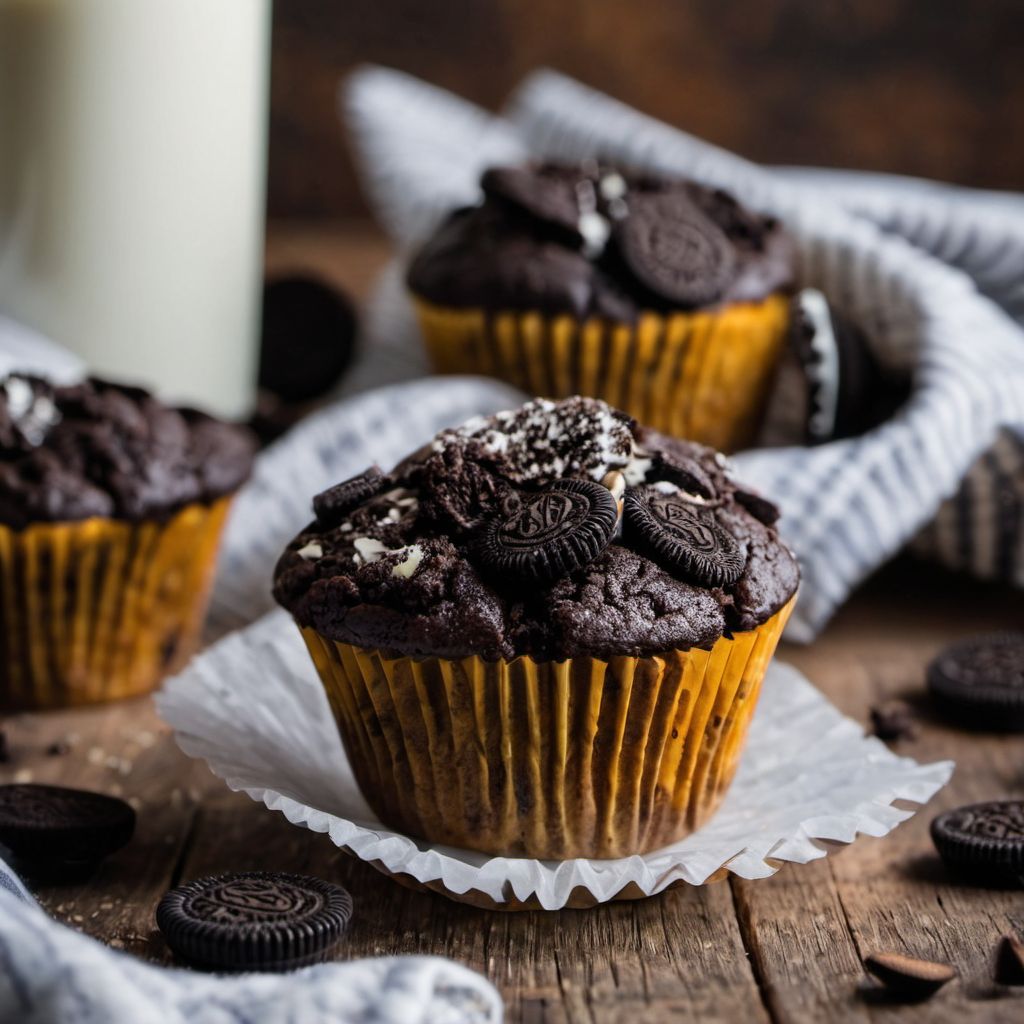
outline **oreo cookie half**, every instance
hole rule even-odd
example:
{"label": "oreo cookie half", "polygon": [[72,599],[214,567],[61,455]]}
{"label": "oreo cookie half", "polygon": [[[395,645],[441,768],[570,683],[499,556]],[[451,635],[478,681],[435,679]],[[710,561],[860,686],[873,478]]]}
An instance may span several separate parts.
{"label": "oreo cookie half", "polygon": [[577,242],[581,240],[579,225],[581,212],[577,196],[577,184],[583,177],[572,174],[563,168],[545,170],[541,168],[502,167],[489,169],[482,175],[481,186],[486,195],[498,198],[512,204],[538,220],[561,229],[572,235]]}
{"label": "oreo cookie half", "polygon": [[936,706],[954,722],[974,728],[1002,731],[1024,731],[1024,633],[999,633],[974,637],[947,647],[930,663],[927,673],[928,690]]}
{"label": "oreo cookie half", "polygon": [[316,878],[283,873],[253,872],[203,878],[169,891],[161,900],[156,913],[157,924],[171,949],[182,959],[198,967],[222,971],[284,971],[323,961],[340,939],[352,916],[352,899],[344,888]]}
{"label": "oreo cookie half", "polygon": [[0,842],[16,856],[18,869],[38,879],[57,881],[76,881],[88,875],[102,859],[126,844],[134,832],[136,816],[132,807],[120,799],[89,791],[39,784],[0,785]]}
{"label": "oreo cookie half", "polygon": [[1024,884],[1024,800],[1006,800],[969,805],[945,812],[932,821],[930,831],[937,850],[945,863],[954,870],[975,875],[985,882]]}
{"label": "oreo cookie half", "polygon": [[372,466],[359,475],[331,487],[315,496],[312,503],[314,512],[321,525],[331,527],[341,522],[348,513],[383,490],[386,478],[378,467]]}
{"label": "oreo cookie half", "polygon": [[664,480],[675,484],[690,494],[695,494],[705,499],[712,499],[716,497],[714,485],[710,477],[704,470],[696,459],[690,459],[678,453],[659,449],[654,456],[654,463],[649,479],[656,480]]}
{"label": "oreo cookie half", "polygon": [[678,194],[664,193],[636,197],[630,200],[629,215],[616,222],[616,237],[621,254],[630,271],[643,286],[667,301],[695,307],[712,303],[720,297],[732,279],[735,267],[735,252],[725,233],[692,203]]}
{"label": "oreo cookie half", "polygon": [[512,576],[520,580],[543,582],[574,572],[592,562],[607,546],[612,537],[618,517],[617,503],[611,492],[600,484],[585,480],[564,480],[552,484],[538,492],[524,494],[519,505],[513,511],[488,519],[473,542],[473,550],[481,567],[492,573]]}
{"label": "oreo cookie half", "polygon": [[742,574],[746,561],[745,554],[739,543],[720,521],[714,509],[687,501],[682,495],[662,493],[652,488],[628,490],[625,497],[625,524],[638,547],[645,549],[665,568],[681,573],[697,582],[709,586],[724,586],[735,582]]}

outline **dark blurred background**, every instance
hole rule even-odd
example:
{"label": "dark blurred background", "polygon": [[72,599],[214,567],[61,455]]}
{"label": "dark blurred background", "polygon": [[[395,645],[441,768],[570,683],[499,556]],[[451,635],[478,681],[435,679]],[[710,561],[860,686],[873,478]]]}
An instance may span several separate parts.
{"label": "dark blurred background", "polygon": [[359,62],[379,62],[407,71],[495,109],[526,72],[541,65],[560,69],[673,124],[760,162],[816,164],[911,174],[991,188],[1024,188],[1024,0],[575,0],[344,0],[280,0],[275,4],[269,190],[269,215],[290,218],[359,216],[365,212],[336,114],[338,80]]}

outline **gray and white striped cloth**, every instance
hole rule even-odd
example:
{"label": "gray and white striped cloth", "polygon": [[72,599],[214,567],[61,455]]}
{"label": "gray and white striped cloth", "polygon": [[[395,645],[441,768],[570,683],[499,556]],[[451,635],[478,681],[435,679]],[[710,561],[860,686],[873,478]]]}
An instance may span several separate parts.
{"label": "gray and white striped cloth", "polygon": [[444,958],[424,956],[387,957],[322,964],[287,974],[270,973],[220,976],[157,966],[110,948],[50,918],[33,899],[11,868],[0,858],[0,1021],[22,1024],[276,1024],[285,1020],[310,1024],[354,1024],[371,1021],[381,1024],[500,1024],[504,1014],[496,989],[477,973]]}
{"label": "gray and white striped cloth", "polygon": [[[531,74],[498,117],[404,74],[368,66],[349,79],[341,93],[342,108],[354,141],[367,193],[388,233],[406,250],[421,240],[450,208],[477,200],[479,172],[486,166],[531,155],[573,160],[590,156],[685,176],[732,191],[742,202],[783,219],[797,239],[799,281],[817,289],[864,328],[882,365],[912,374],[913,394],[892,419],[865,435],[813,448],[760,449],[738,456],[739,474],[775,497],[783,507],[783,532],[800,556],[805,582],[787,637],[809,642],[858,583],[906,544],[950,566],[1024,585],[1024,206],[1024,200],[877,176],[762,168],[644,115],[555,72]],[[390,375],[422,372],[423,366],[397,266],[387,271],[376,296],[370,327],[371,359],[386,361]]]}

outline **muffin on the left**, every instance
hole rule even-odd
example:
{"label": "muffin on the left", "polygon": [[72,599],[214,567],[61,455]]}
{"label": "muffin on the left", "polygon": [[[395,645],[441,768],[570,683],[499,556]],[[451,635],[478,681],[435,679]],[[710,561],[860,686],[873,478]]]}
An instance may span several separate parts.
{"label": "muffin on the left", "polygon": [[208,601],[220,538],[232,496],[250,472],[256,443],[248,431],[192,409],[168,407],[144,390],[95,379],[60,387],[34,376],[12,375],[0,382],[0,710],[65,707],[143,694],[184,663],[196,647]]}

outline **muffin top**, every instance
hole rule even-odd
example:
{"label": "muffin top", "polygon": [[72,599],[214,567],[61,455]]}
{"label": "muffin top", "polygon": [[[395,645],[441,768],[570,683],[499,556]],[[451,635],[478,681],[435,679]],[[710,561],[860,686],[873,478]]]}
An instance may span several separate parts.
{"label": "muffin top", "polygon": [[406,280],[414,294],[442,306],[534,310],[632,322],[640,311],[704,308],[728,303],[759,300],[793,283],[793,242],[777,221],[742,208],[726,191],[708,189],[691,182],[627,174],[593,165],[574,167],[547,164],[527,167],[490,169],[482,176],[483,200],[480,205],[455,211],[413,259]]}
{"label": "muffin top", "polygon": [[300,623],[329,638],[396,655],[511,659],[525,654],[541,661],[588,655],[604,659],[619,655],[640,656],[694,646],[708,647],[724,634],[754,628],[782,608],[796,590],[799,576],[796,560],[775,531],[776,507],[731,479],[726,459],[708,448],[655,433],[598,400],[575,397],[558,402],[536,399],[517,409],[446,430],[386,474],[375,468],[319,494],[313,501],[316,518],[288,545],[275,570],[274,596]]}
{"label": "muffin top", "polygon": [[39,521],[74,521],[96,516],[125,520],[164,519],[191,502],[209,502],[236,489],[250,474],[255,443],[249,432],[192,409],[167,407],[142,389],[91,379],[69,386],[55,386],[36,376],[11,375],[0,382],[0,524],[19,529]]}

